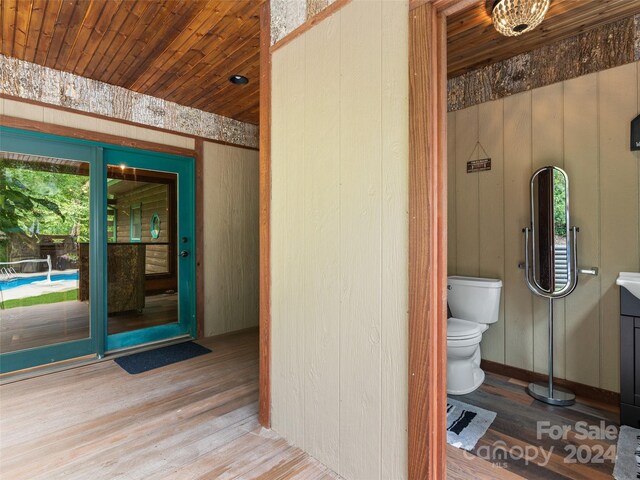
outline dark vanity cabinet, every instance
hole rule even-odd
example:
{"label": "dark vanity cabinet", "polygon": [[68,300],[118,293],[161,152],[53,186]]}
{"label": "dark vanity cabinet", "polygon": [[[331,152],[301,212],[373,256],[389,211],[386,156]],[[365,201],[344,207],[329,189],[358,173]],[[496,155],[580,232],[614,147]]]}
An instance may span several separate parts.
{"label": "dark vanity cabinet", "polygon": [[621,398],[621,424],[631,426],[635,428],[640,428],[640,300],[634,296],[625,288],[620,287],[621,297],[621,361],[620,368],[621,382],[620,386]]}

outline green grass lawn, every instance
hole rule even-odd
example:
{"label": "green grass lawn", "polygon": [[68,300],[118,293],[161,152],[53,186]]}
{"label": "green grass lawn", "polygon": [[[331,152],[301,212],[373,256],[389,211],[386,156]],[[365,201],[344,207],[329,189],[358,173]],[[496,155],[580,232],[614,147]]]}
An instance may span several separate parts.
{"label": "green grass lawn", "polygon": [[48,304],[77,300],[78,298],[78,289],[61,292],[56,292],[19,299],[12,299],[4,302],[0,302],[0,309],[7,309],[19,307],[26,307],[35,305]]}

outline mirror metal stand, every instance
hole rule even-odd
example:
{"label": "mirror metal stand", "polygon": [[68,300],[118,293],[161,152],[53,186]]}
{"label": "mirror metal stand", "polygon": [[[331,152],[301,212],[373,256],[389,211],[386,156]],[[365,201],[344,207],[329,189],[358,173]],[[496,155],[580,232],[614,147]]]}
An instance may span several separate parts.
{"label": "mirror metal stand", "polygon": [[[565,172],[557,167],[544,167],[533,174],[531,181],[531,226],[523,229],[525,240],[525,280],[528,287],[534,294],[548,299],[548,365],[549,371],[547,383],[530,383],[527,388],[528,394],[539,401],[556,406],[568,406],[575,403],[575,395],[570,391],[554,385],[553,375],[554,369],[554,299],[566,297],[576,289],[578,278],[577,255],[577,227],[570,227],[569,218],[569,199],[568,178]],[[566,282],[558,282],[556,278],[556,269],[559,263],[555,256],[556,244],[556,212],[563,213],[560,209],[564,209],[561,222],[565,232],[566,258],[566,266],[558,269],[566,273]],[[537,250],[544,251],[545,247],[548,251],[546,268],[541,267],[541,255],[536,255]],[[540,185],[544,182],[548,182],[552,187]],[[546,221],[535,221],[539,218]],[[549,255],[553,260],[548,260]]]}

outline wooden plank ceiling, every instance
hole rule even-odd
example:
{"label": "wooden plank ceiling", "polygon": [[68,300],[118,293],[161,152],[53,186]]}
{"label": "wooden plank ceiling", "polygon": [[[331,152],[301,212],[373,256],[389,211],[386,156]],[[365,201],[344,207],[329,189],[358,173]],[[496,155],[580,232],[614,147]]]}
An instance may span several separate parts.
{"label": "wooden plank ceiling", "polygon": [[[3,54],[112,84],[188,106],[256,124],[259,117],[259,0],[0,0],[0,10],[2,30],[0,50]],[[535,30],[519,37],[506,38],[493,29],[485,0],[479,0],[475,6],[448,18],[448,75],[452,77],[571,36],[597,26],[640,12],[640,0],[553,0],[545,21]],[[233,73],[249,77],[249,85],[234,86],[227,80]]]}
{"label": "wooden plank ceiling", "polygon": [[532,31],[517,37],[504,37],[493,28],[489,9],[493,1],[488,2],[479,1],[475,6],[448,17],[448,77],[454,77],[466,72],[540,47],[578,34],[603,24],[609,23],[640,12],[640,0],[552,0],[550,8],[542,24]]}
{"label": "wooden plank ceiling", "polygon": [[[115,85],[185,105],[252,123],[258,124],[259,88],[259,0],[0,0],[0,10],[2,17],[2,54]],[[227,79],[234,74],[245,75],[249,80],[248,85],[233,85]]]}

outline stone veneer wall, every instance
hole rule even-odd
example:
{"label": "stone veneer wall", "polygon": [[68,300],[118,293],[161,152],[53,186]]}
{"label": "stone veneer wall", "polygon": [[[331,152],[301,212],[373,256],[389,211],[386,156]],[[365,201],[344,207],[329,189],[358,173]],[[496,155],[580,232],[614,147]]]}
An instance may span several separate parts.
{"label": "stone veneer wall", "polygon": [[448,110],[453,111],[505,97],[510,95],[626,64],[640,60],[640,15],[636,15],[598,27],[572,37],[466,73],[448,80]]}
{"label": "stone veneer wall", "polygon": [[0,93],[14,97],[41,102],[137,123],[210,139],[253,148],[258,147],[258,126],[178,104],[109,84],[13,58],[0,55]]}

